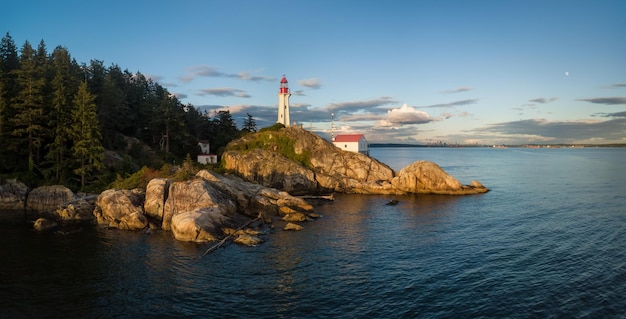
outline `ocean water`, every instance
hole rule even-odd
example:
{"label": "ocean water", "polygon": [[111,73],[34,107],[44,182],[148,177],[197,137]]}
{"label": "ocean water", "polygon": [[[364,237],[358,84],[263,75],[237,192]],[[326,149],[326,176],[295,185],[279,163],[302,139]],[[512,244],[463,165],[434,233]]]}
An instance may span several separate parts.
{"label": "ocean water", "polygon": [[[202,245],[175,241],[168,232],[134,232],[89,228],[67,235],[51,233],[37,234],[25,225],[0,223],[0,318],[427,318],[626,318],[626,149],[610,148],[550,149],[426,148],[373,148],[370,154],[397,170],[419,159],[434,161],[465,185],[476,179],[492,190],[485,194],[466,196],[421,195],[407,196],[337,195],[335,201],[318,204],[315,210],[322,218],[305,224],[300,232],[284,232],[279,227],[262,237],[267,241],[255,248],[229,244],[204,257],[203,252],[213,244]],[[390,199],[399,199],[398,206],[385,205]]]}

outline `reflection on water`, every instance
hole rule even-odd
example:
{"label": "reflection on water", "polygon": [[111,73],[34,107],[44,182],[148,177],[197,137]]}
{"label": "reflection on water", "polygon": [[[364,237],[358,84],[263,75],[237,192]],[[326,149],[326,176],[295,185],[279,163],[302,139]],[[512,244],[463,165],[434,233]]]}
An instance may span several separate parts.
{"label": "reflection on water", "polygon": [[[304,230],[297,232],[283,232],[281,222],[264,238],[266,242],[256,247],[227,245],[206,256],[202,255],[209,245],[178,242],[167,232],[130,232],[95,228],[67,236],[51,233],[37,234],[28,227],[0,225],[0,317],[15,318],[75,317],[94,318],[182,317],[189,318],[510,318],[620,318],[626,306],[626,210],[626,170],[621,169],[626,150],[554,150],[420,149],[395,152],[408,161],[427,159],[435,161],[465,184],[476,178],[492,190],[487,194],[469,196],[394,196],[336,195],[336,201],[322,204],[315,211],[324,217],[310,223],[302,223]],[[384,205],[392,199],[400,200],[396,206]],[[395,150],[383,154],[393,159]]]}

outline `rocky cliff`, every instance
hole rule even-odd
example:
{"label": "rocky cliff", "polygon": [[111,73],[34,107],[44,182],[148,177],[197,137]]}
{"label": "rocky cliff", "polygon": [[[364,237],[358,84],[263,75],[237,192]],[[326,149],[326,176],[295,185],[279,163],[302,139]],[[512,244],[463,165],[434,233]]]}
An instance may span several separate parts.
{"label": "rocky cliff", "polygon": [[398,173],[385,164],[365,155],[341,150],[317,135],[298,127],[287,127],[276,131],[267,131],[251,134],[230,143],[222,157],[222,161],[226,169],[248,181],[283,190],[295,195],[339,192],[344,193],[379,194],[438,194],[461,195],[483,193],[489,190],[475,180],[470,185],[463,185],[444,171],[435,163],[424,161],[418,161],[404,168]]}

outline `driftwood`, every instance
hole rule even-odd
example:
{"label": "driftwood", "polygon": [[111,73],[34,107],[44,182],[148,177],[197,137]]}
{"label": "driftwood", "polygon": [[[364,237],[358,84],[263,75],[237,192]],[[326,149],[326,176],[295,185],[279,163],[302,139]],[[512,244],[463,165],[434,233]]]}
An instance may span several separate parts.
{"label": "driftwood", "polygon": [[320,196],[310,195],[298,196],[299,198],[304,199],[322,199],[332,201],[334,201],[334,194],[330,194],[332,195],[318,195]]}
{"label": "driftwood", "polygon": [[263,220],[262,219],[262,213],[259,213],[259,216],[254,219],[251,220],[246,223],[238,228],[234,231],[225,237],[219,242],[205,251],[203,255],[204,256],[214,251],[219,248],[226,243],[227,240],[235,236],[238,232],[239,231],[247,227],[253,223],[257,221]]}

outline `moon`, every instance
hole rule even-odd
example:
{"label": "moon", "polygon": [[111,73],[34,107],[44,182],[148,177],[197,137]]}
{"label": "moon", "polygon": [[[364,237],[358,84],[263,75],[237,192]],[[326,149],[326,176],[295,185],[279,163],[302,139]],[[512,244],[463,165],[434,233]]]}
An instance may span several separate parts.
{"label": "moon", "polygon": [[567,70],[565,73],[565,76],[569,76],[569,72]]}

